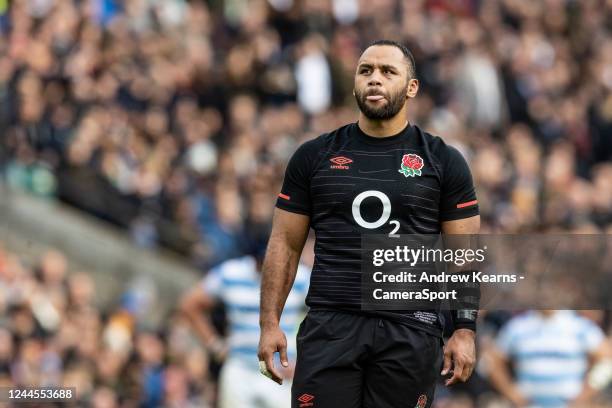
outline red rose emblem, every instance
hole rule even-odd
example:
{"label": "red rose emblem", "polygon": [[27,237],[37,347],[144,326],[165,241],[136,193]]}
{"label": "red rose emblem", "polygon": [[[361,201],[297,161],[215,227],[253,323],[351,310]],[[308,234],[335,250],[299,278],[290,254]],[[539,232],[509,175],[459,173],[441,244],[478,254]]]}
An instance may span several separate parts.
{"label": "red rose emblem", "polygon": [[410,177],[421,176],[421,170],[424,166],[423,159],[419,155],[415,154],[406,154],[403,155],[401,167],[398,171],[406,177]]}
{"label": "red rose emblem", "polygon": [[402,160],[402,164],[407,167],[414,170],[418,170],[422,169],[424,165],[423,161],[421,157],[415,154],[408,154],[404,155]]}

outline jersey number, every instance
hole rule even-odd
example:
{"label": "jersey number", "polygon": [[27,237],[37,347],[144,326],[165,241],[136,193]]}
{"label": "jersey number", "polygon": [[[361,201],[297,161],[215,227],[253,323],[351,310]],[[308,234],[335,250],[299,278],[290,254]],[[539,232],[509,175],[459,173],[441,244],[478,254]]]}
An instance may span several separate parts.
{"label": "jersey number", "polygon": [[[352,204],[352,215],[357,224],[364,228],[371,229],[375,229],[380,227],[388,221],[391,213],[391,203],[387,195],[382,192],[374,190],[369,190],[363,192],[356,196]],[[383,206],[383,212],[377,221],[369,222],[364,219],[361,214],[361,204],[367,197],[375,197],[380,200]],[[394,229],[389,234],[390,236],[394,236],[401,226],[398,220],[390,220],[389,224],[394,225]]]}

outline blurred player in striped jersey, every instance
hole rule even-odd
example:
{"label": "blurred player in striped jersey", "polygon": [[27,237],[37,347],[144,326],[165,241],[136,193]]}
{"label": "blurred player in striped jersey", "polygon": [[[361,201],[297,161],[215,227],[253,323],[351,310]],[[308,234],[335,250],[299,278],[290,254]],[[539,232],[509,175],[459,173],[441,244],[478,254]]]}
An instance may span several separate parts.
{"label": "blurred player in striped jersey", "polygon": [[[293,367],[284,368],[281,374],[286,383],[280,388],[268,379],[261,375],[256,356],[259,337],[259,314],[260,274],[266,240],[261,238],[253,241],[251,254],[235,259],[229,260],[210,270],[198,285],[189,290],[184,296],[181,302],[181,309],[188,318],[193,328],[205,346],[217,361],[223,361],[219,384],[219,408],[287,408],[290,404],[291,380],[293,373]],[[309,268],[300,264],[293,289],[287,299],[286,306],[280,323],[281,327],[289,333],[294,333],[304,310],[304,299],[307,291],[309,279]],[[210,312],[217,302],[222,302],[226,309],[229,335],[224,339],[218,334],[210,320]],[[290,343],[288,351],[291,355],[295,355],[295,346]]]}
{"label": "blurred player in striped jersey", "polygon": [[[600,386],[597,371],[590,371],[591,367],[601,365],[610,355],[610,350],[601,329],[592,321],[569,310],[544,310],[542,311],[530,311],[515,317],[506,324],[499,334],[496,344],[487,356],[489,376],[496,389],[517,407],[540,407],[544,408],[589,407]],[[610,375],[604,373],[604,387],[609,380]],[[513,366],[515,377],[511,375],[510,367]]]}

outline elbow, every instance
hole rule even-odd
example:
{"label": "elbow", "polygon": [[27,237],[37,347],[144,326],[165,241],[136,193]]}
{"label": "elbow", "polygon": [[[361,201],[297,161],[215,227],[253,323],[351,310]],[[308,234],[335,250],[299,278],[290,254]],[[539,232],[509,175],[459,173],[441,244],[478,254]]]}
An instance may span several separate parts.
{"label": "elbow", "polygon": [[187,293],[180,298],[178,309],[181,315],[185,316],[189,319],[197,312],[198,308],[194,298],[191,293]]}
{"label": "elbow", "polygon": [[186,317],[191,321],[198,318],[202,317],[202,315],[207,314],[213,308],[215,303],[214,300],[207,295],[199,288],[193,288],[186,293],[185,293],[179,301],[178,309],[180,314]]}

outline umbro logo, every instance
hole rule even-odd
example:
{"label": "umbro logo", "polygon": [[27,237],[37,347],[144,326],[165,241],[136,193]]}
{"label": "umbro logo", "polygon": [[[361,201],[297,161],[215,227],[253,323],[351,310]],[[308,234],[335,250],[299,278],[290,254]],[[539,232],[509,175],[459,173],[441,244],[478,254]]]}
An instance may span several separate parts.
{"label": "umbro logo", "polygon": [[296,399],[301,403],[299,406],[300,408],[311,407],[315,404],[311,402],[315,397],[313,395],[305,393],[306,394],[303,394],[299,397]]}
{"label": "umbro logo", "polygon": [[348,164],[352,163],[354,161],[353,160],[347,157],[342,156],[338,156],[330,159],[330,162],[332,162],[331,169],[341,169],[348,170],[349,168]]}

